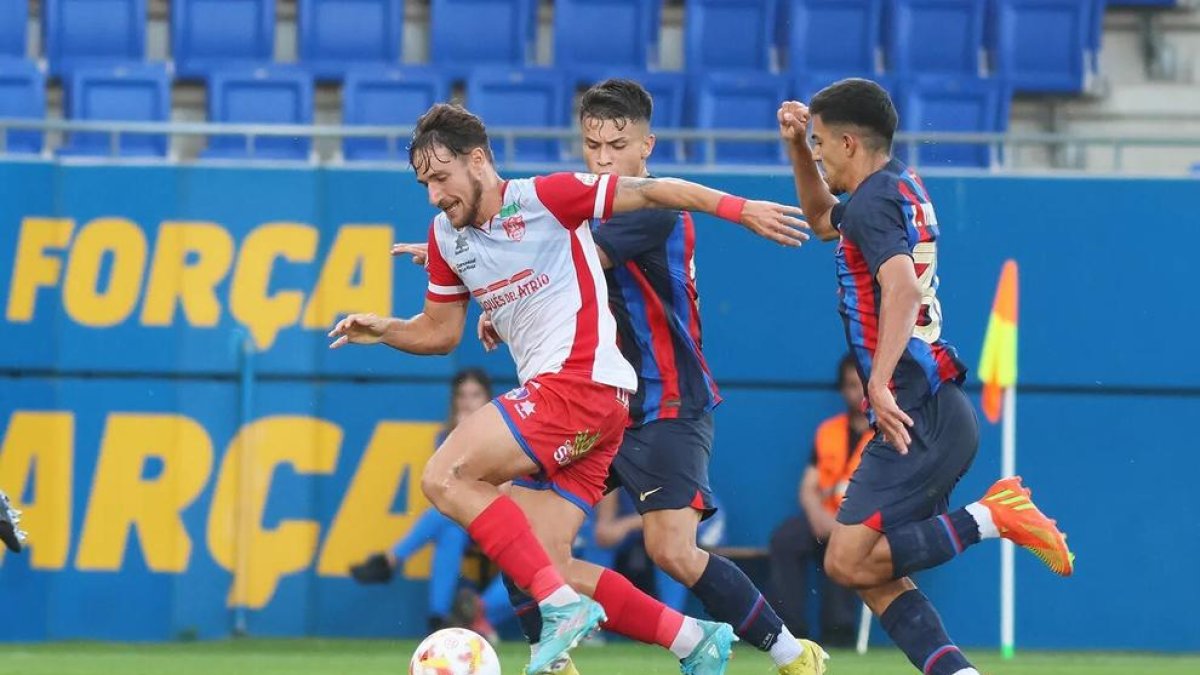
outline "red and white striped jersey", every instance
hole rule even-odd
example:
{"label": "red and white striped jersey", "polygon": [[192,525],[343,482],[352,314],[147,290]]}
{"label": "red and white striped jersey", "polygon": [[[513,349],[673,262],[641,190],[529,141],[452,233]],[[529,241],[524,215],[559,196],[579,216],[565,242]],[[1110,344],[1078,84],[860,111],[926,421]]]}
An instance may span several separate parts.
{"label": "red and white striped jersey", "polygon": [[502,206],[498,215],[480,227],[453,228],[444,214],[439,214],[430,225],[427,299],[440,302],[459,301],[471,296],[490,313],[495,328],[512,351],[522,384],[542,373],[573,372],[610,386],[636,392],[636,373],[617,348],[616,325],[608,305],[606,282],[587,222],[592,218],[607,219],[611,214],[617,179],[608,175],[560,173],[553,175],[509,181],[502,186]]}

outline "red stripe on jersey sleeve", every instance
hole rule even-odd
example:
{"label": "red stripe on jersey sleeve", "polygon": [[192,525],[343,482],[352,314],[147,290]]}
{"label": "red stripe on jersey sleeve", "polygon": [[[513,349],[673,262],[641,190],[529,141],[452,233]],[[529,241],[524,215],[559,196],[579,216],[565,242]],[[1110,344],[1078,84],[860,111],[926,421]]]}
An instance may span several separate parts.
{"label": "red stripe on jersey sleeve", "polygon": [[462,289],[461,292],[451,293],[439,293],[432,290],[427,290],[426,299],[436,302],[456,302],[467,299],[469,295],[463,281],[444,259],[438,245],[433,222],[431,222],[428,233],[426,270],[431,285],[448,288]]}
{"label": "red stripe on jersey sleeve", "polygon": [[[563,226],[569,229],[574,229],[594,217],[605,219],[611,216],[616,184],[616,177],[582,173],[572,173],[562,172],[533,178],[533,183],[538,198]],[[598,203],[600,213],[596,214]]]}

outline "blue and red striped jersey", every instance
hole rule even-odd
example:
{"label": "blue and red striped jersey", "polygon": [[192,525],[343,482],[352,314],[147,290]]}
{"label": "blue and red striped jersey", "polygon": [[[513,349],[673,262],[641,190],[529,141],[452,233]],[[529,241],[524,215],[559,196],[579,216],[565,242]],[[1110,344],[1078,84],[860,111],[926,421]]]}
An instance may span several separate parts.
{"label": "blue and red striped jersey", "polygon": [[918,407],[946,381],[963,382],[967,370],[952,345],[942,338],[943,319],[938,299],[937,250],[940,233],[934,208],[924,184],[915,172],[893,158],[886,166],[866,179],[846,202],[835,207],[831,219],[842,235],[835,256],[839,290],[839,310],[843,318],[848,343],[856,358],[863,383],[869,382],[878,337],[881,291],[876,275],[883,263],[899,254],[912,259],[922,294],[922,300],[916,324],[906,350],[897,365],[890,385],[900,407],[906,411]]}
{"label": "blue and red striped jersey", "polygon": [[694,418],[712,410],[720,401],[719,391],[702,353],[702,333],[694,264],[695,230],[690,213],[668,210],[645,210],[613,216],[606,222],[593,221],[593,238],[612,263],[614,268],[606,271],[610,305],[616,320],[621,352],[638,373],[638,391],[630,402],[631,425],[637,426],[659,419]]}

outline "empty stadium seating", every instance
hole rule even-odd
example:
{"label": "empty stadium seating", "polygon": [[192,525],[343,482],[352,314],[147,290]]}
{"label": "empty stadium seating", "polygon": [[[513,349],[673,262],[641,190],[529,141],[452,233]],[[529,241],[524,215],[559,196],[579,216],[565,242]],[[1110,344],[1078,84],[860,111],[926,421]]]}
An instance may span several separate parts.
{"label": "empty stadium seating", "polygon": [[319,79],[342,79],[348,69],[365,65],[394,66],[399,65],[403,33],[403,0],[299,0],[298,13],[298,34],[300,61]]}
{"label": "empty stadium seating", "polygon": [[29,3],[25,0],[0,0],[0,58],[22,58],[26,56],[28,13]]}
{"label": "empty stadium seating", "polygon": [[[658,10],[661,0],[558,0],[555,4],[554,27],[555,65],[560,68],[569,68],[577,73],[588,67],[598,71],[616,68],[644,69],[657,63],[658,33]],[[604,40],[596,39],[598,31],[603,33]]]}
{"label": "empty stadium seating", "polygon": [[[66,112],[68,119],[94,121],[164,122],[170,117],[170,90],[168,74],[163,64],[132,64],[105,68],[75,68],[67,86]],[[137,157],[166,157],[168,150],[168,136],[161,134],[122,134],[118,140],[117,155]],[[71,133],[61,152],[67,155],[112,155],[112,134],[92,132]]]}
{"label": "empty stadium seating", "polygon": [[[466,96],[469,107],[483,118],[490,129],[506,127],[561,127],[568,124],[567,109],[569,102],[565,77],[561,72],[547,69],[523,69],[481,68],[474,71],[467,80]],[[557,140],[528,139],[516,141],[510,151],[502,135],[492,134],[493,151],[499,161],[540,162],[559,162],[562,158],[562,143]]]}
{"label": "empty stadium seating", "polygon": [[[350,70],[345,79],[343,93],[343,122],[348,125],[395,126],[411,126],[432,104],[447,99],[447,90],[444,80],[439,74],[424,70],[402,69],[364,70]],[[398,138],[391,153],[386,138],[346,138],[342,149],[347,160],[403,160],[407,139]]]}
{"label": "empty stadium seating", "polygon": [[[209,120],[215,122],[266,124],[311,124],[313,119],[313,81],[311,75],[297,69],[275,67],[247,71],[217,72],[210,77],[208,94]],[[213,136],[202,156],[209,158],[254,158],[284,160],[303,160],[309,157],[311,143],[307,137],[259,137],[254,139],[253,153],[248,149],[246,136]]]}
{"label": "empty stadium seating", "polygon": [[772,68],[773,43],[776,32],[776,0],[685,0],[685,65],[693,74],[717,70],[753,70],[766,71]]}
{"label": "empty stadium seating", "polygon": [[[0,118],[41,119],[46,116],[45,75],[30,61],[12,60],[0,60]],[[43,145],[43,136],[41,132],[29,130],[12,130],[0,133],[0,139],[6,143],[4,152],[18,154],[35,154],[41,152]]]}
{"label": "empty stadium seating", "polygon": [[146,51],[146,0],[45,0],[43,15],[44,49],[52,74],[67,75],[76,67],[101,67],[144,60]]}
{"label": "empty stadium seating", "polygon": [[976,77],[983,74],[984,33],[986,6],[982,0],[890,0],[887,6],[887,20],[884,31],[887,67],[890,72],[903,76],[926,76]]}
{"label": "empty stadium seating", "polygon": [[[777,130],[776,112],[787,91],[786,80],[781,76],[753,73],[718,73],[699,77],[695,82],[694,104],[696,126],[707,129]],[[722,163],[761,164],[773,164],[784,160],[782,144],[774,138],[769,141],[720,141],[715,144],[715,161]],[[708,159],[703,147],[695,147],[692,152],[694,161],[704,161]]]}
{"label": "empty stadium seating", "polygon": [[171,19],[171,45],[177,74],[184,78],[206,76],[215,69],[244,68],[268,63],[273,59],[275,40],[275,4],[273,0],[173,0]]}
{"label": "empty stadium seating", "polygon": [[790,28],[782,38],[786,45],[786,59],[788,71],[798,76],[812,77],[826,74],[863,73],[875,73],[883,10],[882,0],[781,0],[786,5],[784,26]]}
{"label": "empty stadium seating", "polygon": [[463,77],[477,66],[500,65],[516,66],[525,64],[531,50],[536,7],[534,0],[431,0],[430,13],[430,48],[431,62],[455,77]]}
{"label": "empty stadium seating", "polygon": [[992,57],[997,74],[1012,83],[1017,92],[1078,93],[1086,87],[1088,73],[1087,53],[1092,14],[1088,7],[1089,0],[993,0]]}
{"label": "empty stadium seating", "polygon": [[[904,112],[900,120],[902,132],[986,132],[1006,130],[1011,96],[1002,82],[996,79],[969,78],[953,79],[938,78],[915,80],[902,86],[900,98]],[[987,168],[992,164],[991,149],[986,145],[940,143],[936,144],[919,144],[915,150],[917,162],[924,167],[968,167]],[[914,159],[908,147],[896,147],[896,155],[907,161]]]}

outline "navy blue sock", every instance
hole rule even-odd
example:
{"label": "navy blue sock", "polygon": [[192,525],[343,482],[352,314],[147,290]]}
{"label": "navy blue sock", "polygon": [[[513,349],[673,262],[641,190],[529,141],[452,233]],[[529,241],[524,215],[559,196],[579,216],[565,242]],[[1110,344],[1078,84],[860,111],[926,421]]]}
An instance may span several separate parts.
{"label": "navy blue sock", "polygon": [[948,561],[970,546],[980,541],[980,533],[974,517],[963,508],[948,514],[942,515],[888,530],[886,535],[892,554],[894,578],[902,578],[914,572],[934,567]]}
{"label": "navy blue sock", "polygon": [[530,645],[539,642],[542,629],[542,620],[537,602],[530,596],[514,584],[507,575],[503,575],[503,581],[509,595],[509,599],[515,611],[521,629]]}
{"label": "navy blue sock", "polygon": [[937,611],[925,595],[917,588],[901,594],[889,605],[880,618],[882,626],[895,643],[906,655],[911,663],[927,675],[951,675],[963,669],[972,667],[958,648],[949,640]]}
{"label": "navy blue sock", "polygon": [[782,621],[753,583],[734,563],[718,555],[710,554],[709,561],[703,573],[691,590],[702,603],[707,612],[715,619],[733,626],[737,635],[745,642],[763,651],[767,651],[773,646],[782,630]]}

